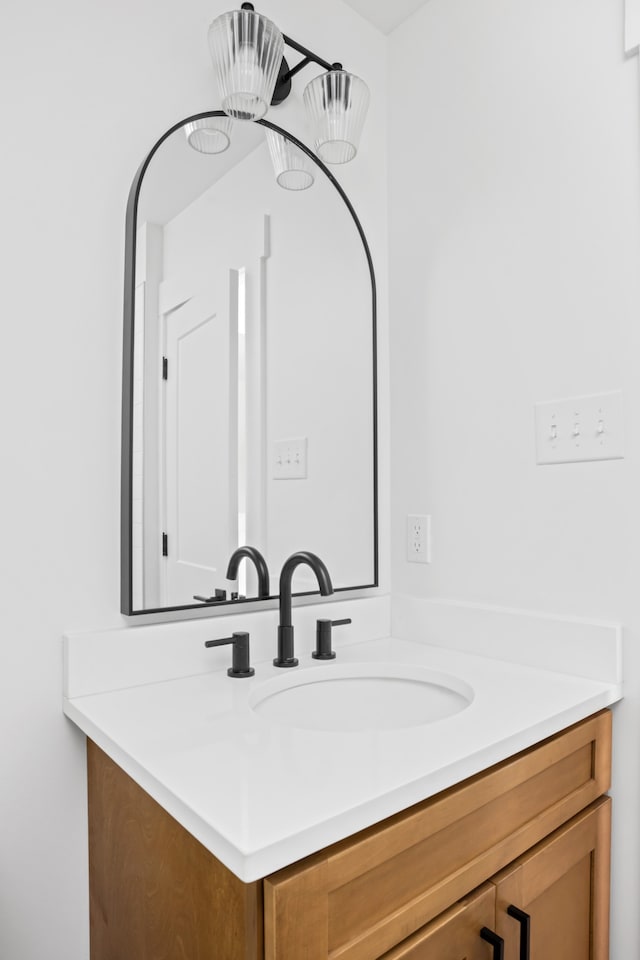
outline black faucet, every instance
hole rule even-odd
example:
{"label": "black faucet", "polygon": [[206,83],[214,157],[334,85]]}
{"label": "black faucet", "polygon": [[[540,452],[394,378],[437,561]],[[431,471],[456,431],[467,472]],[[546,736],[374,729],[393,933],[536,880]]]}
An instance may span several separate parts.
{"label": "black faucet", "polygon": [[298,665],[298,660],[294,656],[294,629],[292,623],[292,579],[295,569],[301,564],[306,564],[311,567],[317,578],[321,595],[325,596],[333,593],[333,587],[329,573],[323,561],[313,553],[305,551],[293,553],[285,562],[280,573],[279,591],[278,657],[272,663],[278,667],[294,667]]}
{"label": "black faucet", "polygon": [[267,564],[264,557],[257,548],[249,546],[243,546],[236,549],[230,557],[226,574],[226,578],[230,580],[236,580],[240,561],[244,558],[251,560],[254,564],[258,578],[258,598],[268,598],[270,594],[270,578]]}

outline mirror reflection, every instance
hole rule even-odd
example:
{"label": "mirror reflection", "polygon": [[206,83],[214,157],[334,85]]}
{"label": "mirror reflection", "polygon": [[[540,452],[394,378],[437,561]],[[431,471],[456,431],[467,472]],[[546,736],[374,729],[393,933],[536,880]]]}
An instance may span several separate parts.
{"label": "mirror reflection", "polygon": [[[194,136],[219,144],[226,131],[182,124],[161,142],[140,177],[138,203],[128,241],[135,252],[128,333],[131,369],[130,411],[125,389],[125,413],[131,426],[129,463],[124,462],[123,491],[131,491],[123,512],[123,611],[131,613],[257,597],[265,582],[252,562],[236,564],[235,579],[227,579],[229,558],[237,548],[250,543],[264,557],[270,573],[269,593],[278,594],[277,577],[284,561],[294,550],[309,550],[324,558],[337,590],[373,585],[377,579],[375,515],[375,309],[372,273],[363,239],[347,203],[326,171],[298,150],[284,131],[268,130],[268,124],[234,123],[224,152],[204,153],[193,145]],[[303,567],[295,572],[295,592],[317,591],[312,572]]]}

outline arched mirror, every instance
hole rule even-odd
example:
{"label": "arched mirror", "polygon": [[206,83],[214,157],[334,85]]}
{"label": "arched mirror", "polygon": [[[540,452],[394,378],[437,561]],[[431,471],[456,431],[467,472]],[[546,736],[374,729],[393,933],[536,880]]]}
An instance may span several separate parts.
{"label": "arched mirror", "polygon": [[[215,127],[227,118],[218,110],[191,117],[167,131],[149,153],[133,181],[127,208],[123,383],[122,502],[122,612],[129,615],[210,606],[258,598],[254,570],[243,562],[238,582],[225,579],[229,557],[236,547],[251,544],[263,554],[270,569],[270,594],[277,594],[279,572],[285,558],[296,550],[310,550],[324,559],[337,591],[377,586],[376,353],[376,292],[372,259],[362,227],[345,193],[326,167],[297,139],[270,122],[236,123],[230,131]],[[297,571],[293,590],[301,594],[318,590],[312,572],[304,566]],[[201,152],[225,145],[224,152]]]}

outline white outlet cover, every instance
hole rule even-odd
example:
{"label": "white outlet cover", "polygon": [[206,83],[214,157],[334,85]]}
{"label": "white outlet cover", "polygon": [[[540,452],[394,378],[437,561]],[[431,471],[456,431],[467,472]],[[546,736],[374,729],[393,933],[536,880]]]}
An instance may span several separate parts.
{"label": "white outlet cover", "polygon": [[406,540],[407,558],[408,562],[425,563],[431,563],[431,519],[429,515],[408,515],[407,518]]}
{"label": "white outlet cover", "polygon": [[307,479],[307,454],[308,442],[306,437],[294,438],[276,441],[273,450],[273,479]]}
{"label": "white outlet cover", "polygon": [[623,401],[622,391],[610,392],[535,403],[536,460],[539,465],[624,458]]}

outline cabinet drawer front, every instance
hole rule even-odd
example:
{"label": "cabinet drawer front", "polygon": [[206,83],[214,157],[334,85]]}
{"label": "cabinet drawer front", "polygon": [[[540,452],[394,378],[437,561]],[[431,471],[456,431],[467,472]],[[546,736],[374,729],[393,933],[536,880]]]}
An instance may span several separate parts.
{"label": "cabinet drawer front", "polygon": [[530,749],[410,809],[364,831],[265,880],[265,959],[307,960],[376,960],[575,815],[609,788],[611,723],[610,711],[605,711]]}
{"label": "cabinet drawer front", "polygon": [[444,957],[448,960],[487,960],[489,953],[486,942],[479,935],[483,927],[495,928],[495,888],[490,884],[485,884],[468,897],[459,902],[401,944],[384,955],[380,960],[439,960]]}

